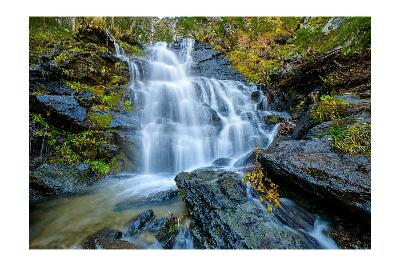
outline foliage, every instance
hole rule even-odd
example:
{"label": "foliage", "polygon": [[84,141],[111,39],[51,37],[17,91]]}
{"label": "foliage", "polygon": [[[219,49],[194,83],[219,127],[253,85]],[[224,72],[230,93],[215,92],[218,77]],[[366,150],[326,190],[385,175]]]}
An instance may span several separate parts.
{"label": "foliage", "polygon": [[370,124],[363,124],[359,125],[355,124],[351,125],[346,128],[338,123],[336,123],[322,134],[317,135],[318,138],[328,135],[332,138],[332,146],[335,150],[352,155],[366,155],[370,156],[371,152],[371,128]]}
{"label": "foliage", "polygon": [[105,128],[109,126],[113,118],[111,114],[93,112],[89,114],[89,121],[92,123],[96,126],[97,125],[98,127]]}
{"label": "foliage", "polygon": [[265,175],[259,161],[260,152],[261,150],[259,148],[255,150],[254,168],[253,171],[249,172],[244,175],[244,181],[248,181],[253,189],[257,190],[260,194],[258,199],[262,202],[268,202],[267,208],[268,212],[272,212],[272,204],[276,208],[280,208],[280,198],[278,190],[278,185],[272,182],[272,180]]}
{"label": "foliage", "polygon": [[110,165],[106,162],[102,160],[90,160],[88,161],[87,161],[95,171],[99,173],[105,175],[103,174],[108,174],[110,171]]}
{"label": "foliage", "polygon": [[267,115],[269,116],[265,116],[264,119],[267,122],[273,124],[277,124],[285,121],[285,119],[277,115]]}
{"label": "foliage", "polygon": [[316,104],[311,111],[311,116],[313,121],[317,123],[319,123],[336,119],[340,118],[346,115],[348,103],[345,101],[341,99],[336,98],[329,95],[325,95],[321,96],[320,100],[321,101]]}
{"label": "foliage", "polygon": [[130,100],[126,100],[124,104],[125,111],[127,112],[131,112],[133,110],[132,101]]}
{"label": "foliage", "polygon": [[371,152],[371,128],[370,124],[365,124],[361,125],[351,125],[338,136],[333,137],[333,148],[339,151],[353,155],[366,155],[370,156]]}
{"label": "foliage", "polygon": [[123,49],[125,53],[132,56],[133,55],[139,56],[143,56],[144,54],[144,50],[139,47],[135,45],[132,45],[126,42],[120,41],[119,44]]}

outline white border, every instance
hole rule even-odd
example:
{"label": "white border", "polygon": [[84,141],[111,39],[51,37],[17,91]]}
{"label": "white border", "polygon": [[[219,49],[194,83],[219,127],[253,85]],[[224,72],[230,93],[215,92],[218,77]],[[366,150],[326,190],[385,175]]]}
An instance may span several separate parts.
{"label": "white border", "polygon": [[[15,0],[11,2],[3,1],[1,11],[1,80],[0,84],[1,98],[1,177],[0,192],[2,209],[1,222],[1,265],[27,264],[32,265],[96,265],[171,264],[208,265],[204,263],[228,265],[248,265],[256,263],[270,265],[362,265],[377,264],[381,261],[389,265],[398,260],[396,255],[398,232],[397,220],[393,216],[397,214],[397,193],[400,175],[397,167],[399,158],[398,129],[399,76],[398,35],[398,11],[393,2],[352,1],[348,0],[320,1],[291,0],[257,1],[253,0],[237,1],[200,0],[194,1],[161,0],[111,1],[98,0],[94,1],[73,0],[63,1],[48,0],[24,1]],[[28,16],[107,16],[170,16],[183,15],[220,16],[224,15],[237,16],[249,15],[260,16],[304,16],[313,15],[318,16],[357,15],[372,16],[372,90],[373,106],[372,205],[372,250],[356,251],[297,251],[267,250],[247,251],[243,250],[229,251],[81,251],[72,250],[52,251],[29,250],[28,170]]]}

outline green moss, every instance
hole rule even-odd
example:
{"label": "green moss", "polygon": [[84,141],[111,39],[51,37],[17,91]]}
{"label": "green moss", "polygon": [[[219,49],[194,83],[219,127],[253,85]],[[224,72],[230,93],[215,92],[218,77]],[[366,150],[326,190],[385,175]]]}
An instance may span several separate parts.
{"label": "green moss", "polygon": [[133,109],[132,103],[131,100],[126,100],[124,104],[125,111],[127,112],[131,112]]}
{"label": "green moss", "polygon": [[333,137],[333,148],[341,152],[346,153],[353,155],[366,155],[371,156],[371,128],[370,124],[364,124],[362,125],[353,125],[349,126],[346,130],[342,131],[340,134]]}
{"label": "green moss", "polygon": [[121,152],[112,158],[110,165],[110,169],[112,173],[116,173],[124,171],[128,171],[133,170],[133,164],[132,164],[124,153]]}
{"label": "green moss", "polygon": [[267,123],[276,124],[283,122],[284,122],[284,119],[281,117],[277,115],[269,115],[264,118],[264,119]]}
{"label": "green moss", "polygon": [[143,56],[144,54],[144,50],[139,47],[135,45],[132,45],[128,43],[121,41],[119,41],[119,45],[122,47],[126,54],[131,55],[139,56]]}
{"label": "green moss", "polygon": [[116,108],[121,102],[122,95],[117,93],[111,93],[111,95],[105,95],[101,97],[102,104],[106,106],[110,109]]}
{"label": "green moss", "polygon": [[90,160],[86,162],[97,172],[103,175],[110,173],[110,167],[108,163],[102,160]]}
{"label": "green moss", "polygon": [[113,118],[111,114],[102,114],[94,112],[93,112],[89,114],[89,121],[95,125],[96,126],[103,128],[105,128],[109,126]]}
{"label": "green moss", "polygon": [[116,85],[122,85],[127,83],[127,81],[126,77],[123,77],[118,75],[114,75],[111,81],[111,84]]}
{"label": "green moss", "polygon": [[347,112],[347,108],[348,104],[346,101],[327,95],[323,95],[322,97],[321,95],[321,100],[315,105],[311,111],[311,116],[312,120],[316,123],[319,123],[336,119],[341,118],[345,116]]}

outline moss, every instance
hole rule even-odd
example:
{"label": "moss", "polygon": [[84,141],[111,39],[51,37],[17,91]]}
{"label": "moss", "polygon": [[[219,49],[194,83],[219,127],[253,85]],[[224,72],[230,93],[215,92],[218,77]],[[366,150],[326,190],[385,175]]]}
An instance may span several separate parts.
{"label": "moss", "polygon": [[122,85],[127,83],[128,82],[126,77],[123,77],[119,75],[114,75],[111,81],[111,84],[116,85]]}
{"label": "moss", "polygon": [[132,163],[127,157],[124,153],[121,152],[112,158],[110,165],[110,169],[112,173],[116,173],[124,171],[128,171],[133,170],[133,166],[134,167]]}
{"label": "moss", "polygon": [[345,116],[347,112],[348,103],[346,101],[327,95],[323,95],[318,103],[313,108],[311,111],[311,115],[312,119],[315,123],[319,123],[336,119],[341,118]]}
{"label": "moss", "polygon": [[277,115],[269,115],[264,118],[264,120],[268,123],[277,124],[285,121],[285,119]]}
{"label": "moss", "polygon": [[86,162],[92,167],[93,171],[94,170],[98,173],[104,175],[110,173],[110,167],[108,163],[102,160],[90,160]]}
{"label": "moss", "polygon": [[105,95],[101,97],[102,104],[106,106],[110,109],[116,108],[121,102],[122,98],[122,95],[117,93],[112,93],[109,95]]}
{"label": "moss", "polygon": [[133,108],[131,100],[126,100],[124,104],[125,112],[130,112],[134,109]]}
{"label": "moss", "polygon": [[111,114],[103,114],[95,112],[93,112],[89,114],[89,122],[90,122],[95,126],[102,127],[100,128],[105,128],[109,126],[113,118]]}
{"label": "moss", "polygon": [[128,43],[121,41],[119,41],[119,45],[122,47],[126,54],[133,56],[133,55],[138,56],[144,56],[144,50],[139,47],[135,45],[132,45]]}
{"label": "moss", "polygon": [[341,134],[334,137],[333,140],[333,148],[341,152],[346,153],[353,155],[366,155],[371,156],[371,128],[370,124],[364,124],[362,125],[351,125],[348,129],[344,130]]}
{"label": "moss", "polygon": [[370,156],[371,152],[371,128],[370,124],[365,124],[357,125],[355,124],[347,126],[336,123],[324,132],[316,136],[319,138],[329,135],[332,140],[332,147],[336,150],[340,152],[352,155],[365,155]]}

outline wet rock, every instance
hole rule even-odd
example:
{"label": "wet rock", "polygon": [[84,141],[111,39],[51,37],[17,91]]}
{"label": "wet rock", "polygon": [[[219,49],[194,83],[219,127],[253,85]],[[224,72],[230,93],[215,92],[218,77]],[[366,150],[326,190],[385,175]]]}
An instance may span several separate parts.
{"label": "wet rock", "polygon": [[250,151],[250,152],[245,155],[244,155],[237,160],[234,164],[234,167],[241,167],[251,165],[255,164],[254,163],[255,156],[254,151]]}
{"label": "wet rock", "polygon": [[233,172],[202,170],[197,170],[190,173],[183,172],[177,175],[175,180],[187,208],[190,217],[192,221],[192,233],[196,245],[205,248],[243,249],[288,248],[315,248],[319,247],[316,240],[307,235],[303,232],[289,229],[276,218],[273,214],[266,211],[264,207],[258,204],[247,196],[246,189],[241,180],[241,176]]}
{"label": "wet rock", "polygon": [[87,91],[81,91],[76,97],[79,103],[83,106],[87,108],[93,105],[94,101],[95,103],[95,98],[96,98],[95,94]]}
{"label": "wet rock", "polygon": [[304,114],[296,124],[293,130],[292,137],[292,139],[299,140],[297,139],[302,139],[313,126],[315,126],[315,121],[314,123],[311,117],[311,113],[312,105],[309,110]]}
{"label": "wet rock", "polygon": [[49,120],[55,125],[61,128],[68,129],[81,129],[86,126],[85,121],[87,114],[86,109],[80,106],[78,102],[74,96],[45,95],[40,95],[38,96],[31,96],[30,101],[30,106],[31,110],[47,115]]}
{"label": "wet rock", "polygon": [[212,163],[212,165],[217,166],[226,166],[230,165],[230,164],[232,160],[231,158],[219,158],[215,160]]}
{"label": "wet rock", "polygon": [[170,190],[153,193],[143,198],[135,198],[126,200],[117,204],[114,208],[114,210],[118,211],[122,211],[128,209],[135,208],[139,208],[145,206],[154,206],[166,201],[175,200],[178,196],[178,190],[174,189],[170,189]]}
{"label": "wet rock", "polygon": [[88,164],[74,164],[56,163],[52,164],[48,163],[44,163],[30,173],[30,184],[49,192],[54,195],[66,193],[75,193],[80,191],[86,188],[98,179],[93,174]]}
{"label": "wet rock", "polygon": [[321,139],[303,140],[298,141],[292,140],[276,142],[261,153],[260,161],[269,174],[276,177],[275,179],[285,185],[308,193],[311,197],[336,207],[342,206],[346,209],[364,215],[369,216],[371,212],[371,180],[370,175],[371,171],[369,158],[361,156],[353,156],[334,152],[331,148],[330,142],[325,138]]}
{"label": "wet rock", "polygon": [[156,238],[161,244],[164,249],[171,249],[174,245],[176,238],[178,234],[178,228],[177,219],[179,218],[172,215],[169,217],[165,218],[165,220],[163,224],[156,234],[155,236]]}
{"label": "wet rock", "polygon": [[109,128],[117,129],[130,130],[136,130],[140,129],[140,123],[138,115],[134,113],[126,114],[119,113],[115,112],[106,112],[112,114],[113,117],[111,122],[109,126]]}
{"label": "wet rock", "polygon": [[99,231],[94,234],[89,236],[80,244],[83,249],[137,249],[137,246],[128,242],[128,241],[120,239],[122,236],[122,232],[118,231],[112,230],[106,228]]}
{"label": "wet rock", "polygon": [[153,210],[150,209],[143,212],[132,220],[129,223],[126,234],[131,236],[136,234],[139,230],[143,229],[146,224],[151,221],[155,218]]}
{"label": "wet rock", "polygon": [[264,121],[268,124],[276,124],[284,122],[286,119],[286,118],[278,114],[274,114],[276,113],[268,115],[267,115],[263,117]]}
{"label": "wet rock", "polygon": [[143,231],[153,232],[156,233],[160,231],[165,225],[167,221],[167,219],[166,217],[162,217],[164,218],[156,219],[151,221],[147,224],[146,225],[143,229]]}
{"label": "wet rock", "polygon": [[33,90],[31,93],[31,95],[34,91],[37,95],[40,94],[61,95],[69,96],[72,96],[76,93],[72,89],[67,86],[64,82],[56,81],[58,82],[51,81],[53,82],[39,82],[34,85]]}
{"label": "wet rock", "polygon": [[196,41],[192,53],[194,74],[198,76],[205,76],[211,78],[226,80],[232,80],[245,81],[245,78],[238,71],[231,67],[229,60],[220,52],[212,49],[212,47],[208,45],[203,45]]}
{"label": "wet rock", "polygon": [[256,102],[258,102],[260,100],[261,96],[261,92],[259,91],[253,91],[251,94],[251,99]]}
{"label": "wet rock", "polygon": [[202,107],[200,112],[204,119],[202,120],[213,126],[220,128],[222,128],[223,125],[221,119],[218,114],[212,107],[207,104],[203,103]]}

